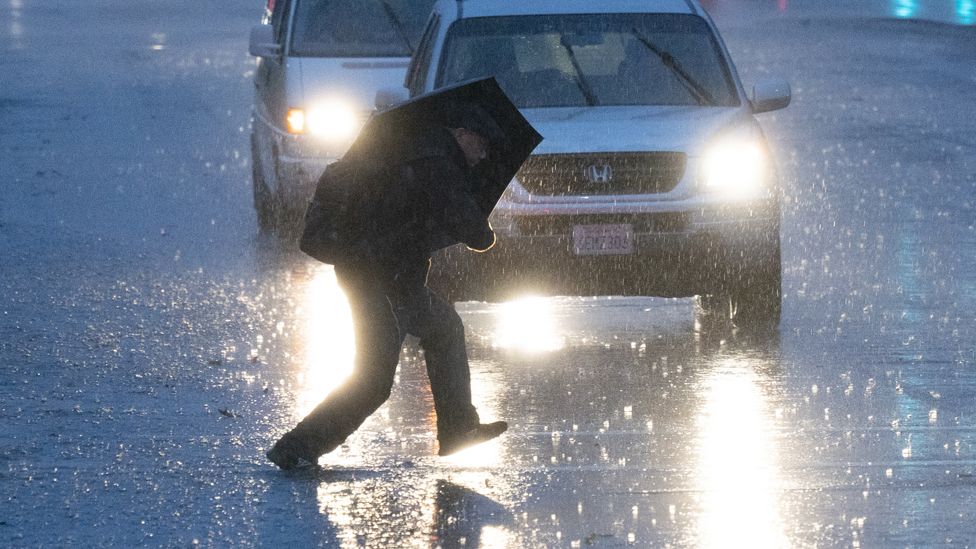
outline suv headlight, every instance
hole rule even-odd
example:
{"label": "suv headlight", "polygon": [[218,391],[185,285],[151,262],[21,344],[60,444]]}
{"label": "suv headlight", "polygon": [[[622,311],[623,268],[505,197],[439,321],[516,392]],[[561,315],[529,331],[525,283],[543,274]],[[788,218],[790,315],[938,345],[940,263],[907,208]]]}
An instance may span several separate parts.
{"label": "suv headlight", "polygon": [[765,147],[758,141],[752,139],[719,141],[708,148],[702,159],[702,172],[704,188],[710,192],[729,195],[738,198],[754,197],[767,189],[771,166]]}
{"label": "suv headlight", "polygon": [[288,133],[299,134],[310,134],[314,136],[331,140],[347,140],[353,138],[361,129],[363,122],[356,110],[344,103],[338,102],[327,102],[313,106],[308,110],[297,108],[289,108],[286,118]]}

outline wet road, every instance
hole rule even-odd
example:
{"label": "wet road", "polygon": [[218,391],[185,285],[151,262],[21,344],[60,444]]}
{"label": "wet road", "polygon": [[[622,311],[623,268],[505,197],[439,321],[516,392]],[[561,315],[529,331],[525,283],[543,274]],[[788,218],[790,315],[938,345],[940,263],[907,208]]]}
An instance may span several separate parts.
{"label": "wet road", "polygon": [[976,203],[976,124],[971,94],[976,84],[976,28],[906,20],[886,7],[905,4],[953,24],[955,2],[865,2],[839,20],[813,2],[713,2],[717,19],[746,84],[765,74],[781,75],[793,84],[793,106],[761,117],[783,173],[784,319],[777,334],[750,334],[696,322],[691,300],[563,298],[493,305],[460,304],[468,332],[476,401],[485,419],[507,419],[513,426],[500,440],[448,460],[436,458],[431,401],[418,351],[408,343],[392,399],[316,471],[283,475],[263,459],[263,450],[340,380],[351,358],[347,312],[330,270],[257,236],[250,200],[247,138],[252,64],[246,53],[246,35],[258,12],[246,3],[68,1],[5,0],[0,6],[0,429],[0,544],[13,546],[262,545],[403,547],[659,546],[716,547],[976,546]]}

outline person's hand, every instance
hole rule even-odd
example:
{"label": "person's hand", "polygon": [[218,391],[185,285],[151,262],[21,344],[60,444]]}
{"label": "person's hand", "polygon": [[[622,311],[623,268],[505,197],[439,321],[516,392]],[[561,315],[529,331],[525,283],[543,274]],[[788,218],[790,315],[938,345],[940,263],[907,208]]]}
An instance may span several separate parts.
{"label": "person's hand", "polygon": [[492,248],[496,241],[496,236],[491,227],[490,223],[486,223],[487,227],[487,231],[484,235],[484,239],[478,242],[472,242],[467,244],[467,248],[473,251],[481,253],[485,252]]}

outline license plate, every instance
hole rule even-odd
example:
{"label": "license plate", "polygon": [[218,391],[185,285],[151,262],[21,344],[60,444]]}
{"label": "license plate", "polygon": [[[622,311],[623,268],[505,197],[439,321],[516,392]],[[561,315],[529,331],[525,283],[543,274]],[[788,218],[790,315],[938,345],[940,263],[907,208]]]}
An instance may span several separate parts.
{"label": "license plate", "polygon": [[631,224],[575,225],[573,229],[573,252],[577,255],[606,255],[629,254],[634,253],[634,243],[633,228]]}

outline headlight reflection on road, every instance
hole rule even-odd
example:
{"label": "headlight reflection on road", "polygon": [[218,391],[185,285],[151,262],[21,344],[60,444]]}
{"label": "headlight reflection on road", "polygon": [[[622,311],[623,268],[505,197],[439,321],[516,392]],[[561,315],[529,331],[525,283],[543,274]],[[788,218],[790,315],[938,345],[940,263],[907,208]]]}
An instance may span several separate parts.
{"label": "headlight reflection on road", "polygon": [[472,469],[474,478],[470,478],[464,472],[458,473],[458,479],[475,480],[472,484],[477,485],[477,480],[483,481],[482,474],[478,469],[497,466],[501,465],[501,448],[505,435],[501,437],[476,445],[445,458],[441,458],[443,463],[461,469]]}
{"label": "headlight reflection on road", "polygon": [[510,349],[533,353],[546,352],[558,350],[565,346],[565,338],[558,335],[554,312],[549,300],[538,297],[526,297],[501,304],[498,310],[498,321],[493,343],[498,348]]}
{"label": "headlight reflection on road", "polygon": [[480,533],[480,547],[487,549],[503,549],[515,546],[512,534],[505,528],[494,526],[484,526]]}
{"label": "headlight reflection on road", "polygon": [[366,475],[348,480],[342,477],[322,481],[317,488],[318,511],[329,522],[331,537],[318,539],[320,545],[345,548],[372,547],[467,547],[489,549],[503,549],[519,546],[512,531],[507,526],[512,522],[509,507],[462,482],[424,474],[413,478],[408,490],[403,489],[404,479],[378,475]]}
{"label": "headlight reflection on road", "polygon": [[722,365],[705,380],[703,388],[704,405],[698,418],[699,452],[697,475],[702,493],[700,526],[701,547],[788,547],[779,510],[779,490],[777,447],[773,440],[766,395],[750,361],[732,359]]}
{"label": "headlight reflection on road", "polygon": [[304,369],[299,375],[299,391],[295,412],[298,418],[304,417],[336,387],[348,377],[352,370],[354,354],[354,333],[348,303],[337,283],[332,267],[318,267],[306,286],[304,298],[299,313],[304,319]]}

